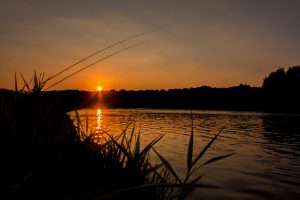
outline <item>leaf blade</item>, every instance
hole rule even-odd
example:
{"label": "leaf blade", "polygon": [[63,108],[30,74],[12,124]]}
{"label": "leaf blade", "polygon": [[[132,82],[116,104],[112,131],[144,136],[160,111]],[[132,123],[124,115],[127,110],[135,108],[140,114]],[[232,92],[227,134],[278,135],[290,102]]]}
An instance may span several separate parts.
{"label": "leaf blade", "polygon": [[204,166],[213,162],[215,162],[219,160],[223,159],[230,156],[234,154],[235,153],[231,153],[226,155],[220,156],[219,156],[212,158],[205,162],[202,166]]}
{"label": "leaf blade", "polygon": [[200,158],[205,154],[208,149],[213,143],[217,138],[219,135],[224,129],[223,127],[215,136],[203,149],[198,155],[194,161],[192,165],[195,165]]}
{"label": "leaf blade", "polygon": [[175,171],[168,161],[164,158],[153,148],[152,148],[157,155],[160,159],[164,165],[175,178],[181,185],[182,183]]}
{"label": "leaf blade", "polygon": [[188,147],[187,158],[187,165],[188,171],[190,171],[192,167],[193,157],[193,145],[194,141],[193,130],[193,116],[192,118],[192,126],[190,138]]}

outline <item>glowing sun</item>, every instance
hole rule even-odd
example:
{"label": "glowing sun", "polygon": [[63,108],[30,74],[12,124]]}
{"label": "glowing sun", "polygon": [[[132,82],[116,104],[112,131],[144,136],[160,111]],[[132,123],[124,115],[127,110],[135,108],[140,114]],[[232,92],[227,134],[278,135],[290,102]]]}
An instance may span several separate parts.
{"label": "glowing sun", "polygon": [[97,90],[100,91],[104,90],[103,89],[101,86],[97,86]]}

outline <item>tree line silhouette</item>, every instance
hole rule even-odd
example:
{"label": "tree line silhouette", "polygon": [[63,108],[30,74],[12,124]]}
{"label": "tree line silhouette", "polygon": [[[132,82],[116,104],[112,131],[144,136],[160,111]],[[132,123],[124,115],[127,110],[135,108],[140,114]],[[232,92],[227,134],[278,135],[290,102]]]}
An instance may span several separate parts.
{"label": "tree line silhouette", "polygon": [[266,91],[274,93],[281,93],[285,91],[290,93],[293,92],[298,92],[296,91],[300,89],[300,66],[295,66],[293,67],[289,67],[289,68],[286,72],[284,68],[280,68],[274,72],[270,73],[268,77],[265,77],[264,81],[262,86]]}
{"label": "tree line silhouette", "polygon": [[282,68],[270,73],[263,81],[262,87],[253,87],[241,84],[240,85],[227,88],[214,88],[207,86],[192,88],[161,90],[148,90],[130,91],[122,90],[118,91],[114,90],[103,92],[103,102],[107,107],[114,108],[151,108],[186,109],[202,109],[225,110],[238,110],[257,111],[280,112],[285,112],[300,113],[299,99],[300,85],[300,66],[291,67],[286,71]]}
{"label": "tree line silhouette", "polygon": [[[291,67],[286,71],[282,68],[270,73],[263,81],[262,87],[253,87],[241,84],[240,85],[227,88],[214,88],[206,86],[191,88],[160,90],[140,90],[136,91],[132,90],[113,90],[98,92],[81,91],[77,90],[51,91],[43,92],[45,101],[50,101],[61,106],[61,110],[65,111],[87,107],[98,106],[108,108],[155,108],[178,109],[198,109],[221,110],[257,111],[278,112],[300,113],[299,99],[300,83],[300,66]],[[6,90],[0,90],[0,96],[6,96],[13,92]]]}
{"label": "tree line silhouette", "polygon": [[300,94],[300,66],[295,66],[293,67],[289,67],[286,72],[285,69],[281,68],[271,73],[264,79],[262,87],[263,93],[264,94],[263,99],[265,107],[270,110],[282,111],[297,112],[299,113],[300,109],[299,110]]}

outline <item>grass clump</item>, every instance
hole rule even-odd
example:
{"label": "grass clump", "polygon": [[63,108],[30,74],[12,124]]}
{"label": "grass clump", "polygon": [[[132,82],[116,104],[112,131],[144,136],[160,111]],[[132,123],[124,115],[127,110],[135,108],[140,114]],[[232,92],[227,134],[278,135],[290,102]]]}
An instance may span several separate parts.
{"label": "grass clump", "polygon": [[[140,142],[140,133],[136,133],[135,128],[128,130],[129,124],[122,133],[116,136],[110,135],[106,132],[101,132],[107,136],[99,143],[99,132],[88,129],[88,119],[84,128],[77,113],[75,123],[55,100],[51,99],[42,91],[48,79],[44,80],[44,75],[38,75],[34,72],[33,81],[27,82],[23,78],[23,86],[19,89],[16,79],[15,86],[15,92],[10,92],[1,96],[0,124],[1,136],[0,153],[1,165],[0,169],[1,175],[0,186],[3,199],[129,199],[184,199],[198,187],[212,187],[199,183],[203,175],[193,175],[203,166],[224,158],[230,155],[227,155],[213,158],[201,165],[198,164],[211,145],[218,138],[219,132],[194,159],[193,154],[194,139],[193,123],[187,153],[187,172],[185,178],[181,180],[169,162],[155,149],[154,145],[162,139],[163,135],[158,137],[142,148]],[[153,150],[161,161],[157,164],[150,163],[149,152]]]}
{"label": "grass clump", "polygon": [[[104,188],[97,188],[91,193],[99,199],[117,199],[121,198],[136,199],[185,199],[197,188],[217,188],[214,186],[206,185],[200,182],[204,174],[197,175],[198,170],[202,167],[206,165],[217,161],[232,155],[233,153],[212,158],[199,165],[200,162],[209,148],[215,141],[223,129],[221,129],[207,145],[193,159],[194,141],[193,123],[187,152],[187,171],[184,179],[180,179],[178,175],[172,166],[153,146],[162,139],[163,135],[158,137],[142,148],[140,144],[140,132],[136,133],[135,126],[128,132],[129,123],[121,134],[114,137],[104,131],[100,133],[98,132],[90,132],[88,136],[84,131],[85,130],[81,124],[78,113],[76,112],[77,127],[81,130],[83,141],[95,145],[97,149],[97,154],[99,154],[105,159],[105,163],[111,163],[108,168],[115,168],[118,173],[122,178]],[[149,158],[150,151],[153,151],[158,156],[160,163],[153,165]],[[98,146],[99,134],[104,138],[108,138]]]}

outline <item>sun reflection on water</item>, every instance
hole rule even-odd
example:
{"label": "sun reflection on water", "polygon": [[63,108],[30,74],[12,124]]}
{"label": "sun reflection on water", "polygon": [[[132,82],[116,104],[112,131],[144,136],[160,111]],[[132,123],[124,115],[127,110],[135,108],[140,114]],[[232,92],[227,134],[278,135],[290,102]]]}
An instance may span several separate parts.
{"label": "sun reflection on water", "polygon": [[97,109],[97,125],[96,130],[99,134],[100,133],[102,128],[101,129],[102,119],[102,113],[101,109]]}
{"label": "sun reflection on water", "polygon": [[105,141],[104,132],[102,126],[102,116],[103,118],[102,110],[99,108],[96,113],[97,119],[96,133],[97,133],[95,138],[95,142],[99,144],[103,144]]}

